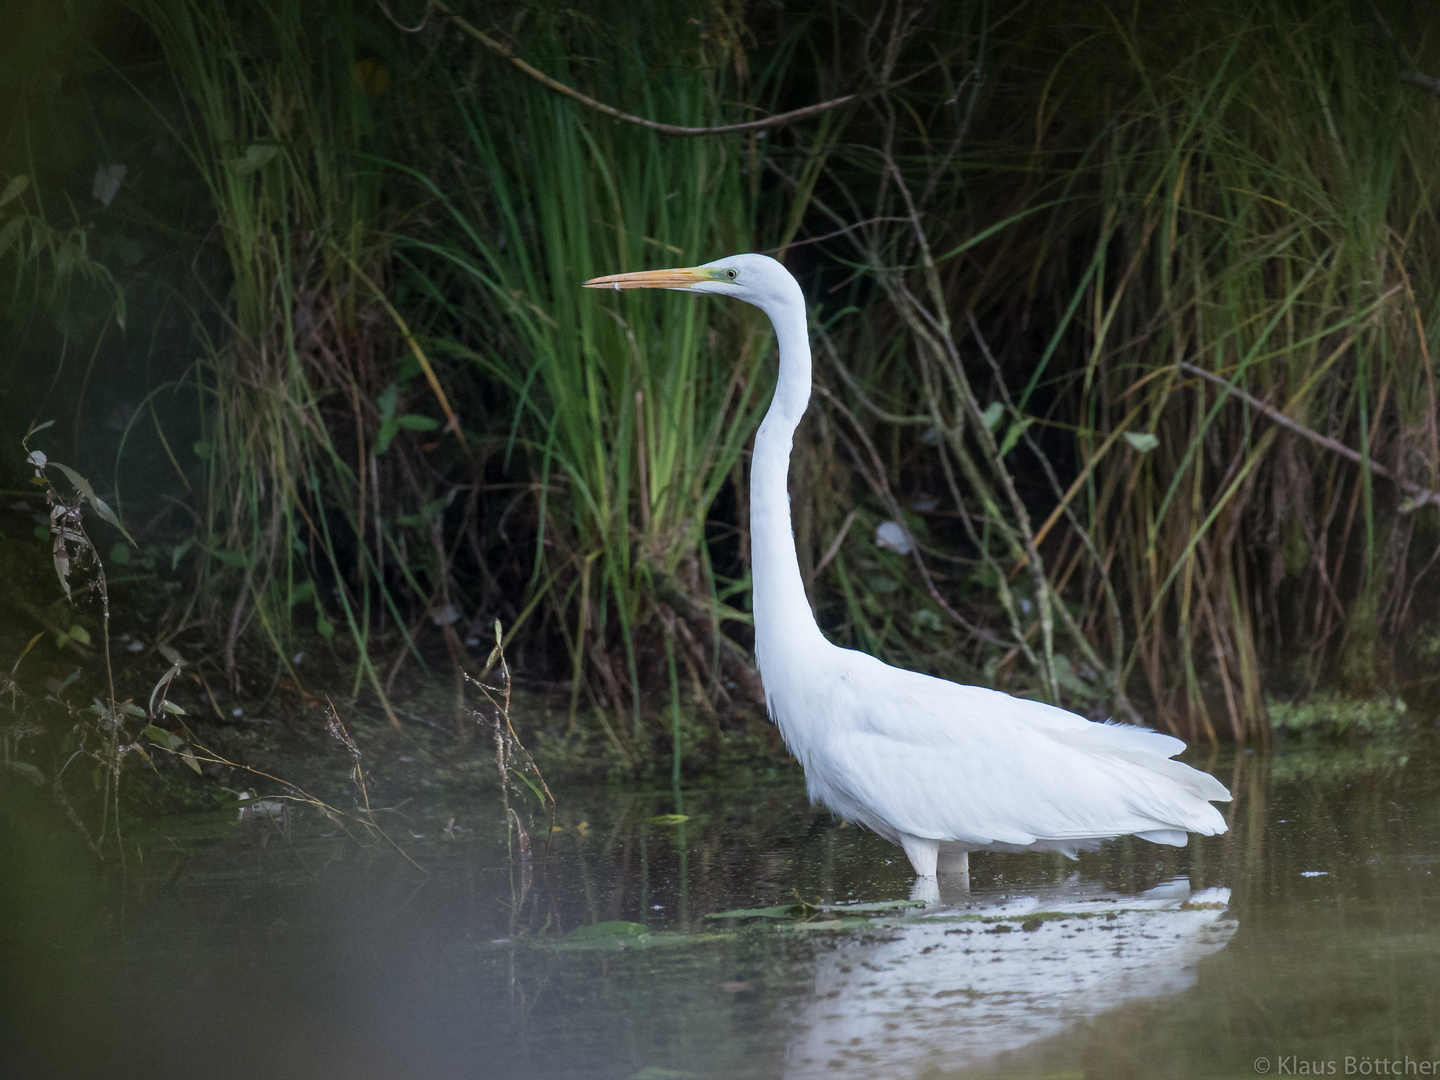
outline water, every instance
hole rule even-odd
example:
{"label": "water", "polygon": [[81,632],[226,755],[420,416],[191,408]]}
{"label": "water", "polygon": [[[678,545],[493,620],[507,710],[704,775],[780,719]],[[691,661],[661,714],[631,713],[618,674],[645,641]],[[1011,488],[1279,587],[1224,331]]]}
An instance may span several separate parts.
{"label": "water", "polygon": [[973,856],[970,892],[946,886],[936,906],[853,913],[816,909],[808,922],[706,916],[768,905],[908,901],[914,881],[899,850],[807,806],[796,776],[761,776],[684,796],[685,823],[651,822],[675,809],[673,795],[563,789],[549,855],[511,859],[496,798],[420,798],[379,819],[424,872],[382,844],[358,845],[313,810],[297,814],[288,843],[276,833],[263,847],[227,814],[129,823],[126,865],[96,866],[34,794],[7,798],[0,845],[0,1075],[26,1077],[572,1077],[581,1078],[1021,1076],[1206,1077],[1304,1074],[1367,1075],[1436,1075],[1440,1053],[1440,777],[1434,755],[1373,753],[1367,756],[1242,758],[1219,774],[1236,792],[1231,833],[1177,850],[1124,841],[1070,863],[1055,855]]}

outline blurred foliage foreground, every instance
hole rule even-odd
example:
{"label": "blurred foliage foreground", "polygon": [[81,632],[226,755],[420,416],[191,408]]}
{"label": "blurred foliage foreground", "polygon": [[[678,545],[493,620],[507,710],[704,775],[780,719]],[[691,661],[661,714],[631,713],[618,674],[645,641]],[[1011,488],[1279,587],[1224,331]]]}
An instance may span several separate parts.
{"label": "blurred foliage foreground", "polygon": [[[0,650],[20,660],[0,689],[74,696],[56,657],[135,646],[139,691],[96,690],[93,723],[163,729],[166,670],[223,722],[222,701],[293,699],[304,717],[320,682],[404,732],[416,729],[416,688],[442,688],[437,713],[466,733],[465,675],[483,677],[498,619],[519,687],[546,703],[545,738],[626,770],[700,770],[765,737],[749,650],[746,450],[775,376],[770,327],[756,311],[672,294],[598,295],[577,287],[590,276],[767,250],[796,272],[811,299],[817,395],[796,444],[794,510],[800,559],[820,621],[833,639],[910,666],[1209,739],[1268,740],[1268,698],[1345,701],[1425,695],[1440,637],[1435,605],[1440,452],[1432,341],[1440,310],[1439,10],[1428,4],[987,2],[754,5],[708,0],[659,5],[77,0],[21,6],[0,47],[0,461],[6,480]],[[1282,728],[1372,729],[1284,707]],[[134,630],[110,642],[106,597],[134,615]],[[102,575],[68,600],[68,573]]]}

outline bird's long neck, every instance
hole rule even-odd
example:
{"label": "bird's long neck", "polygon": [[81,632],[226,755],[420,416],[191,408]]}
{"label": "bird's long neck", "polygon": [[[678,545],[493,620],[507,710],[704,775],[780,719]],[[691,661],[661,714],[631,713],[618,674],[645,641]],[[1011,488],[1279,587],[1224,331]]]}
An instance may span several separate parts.
{"label": "bird's long neck", "polygon": [[808,405],[811,389],[811,356],[804,307],[797,290],[796,302],[779,310],[768,311],[775,326],[779,348],[779,379],[773,399],[756,435],[752,460],[750,513],[753,599],[757,659],[768,696],[774,701],[780,670],[794,668],[784,664],[786,655],[824,641],[813,616],[800,573],[792,528],[788,487],[788,470],[794,432]]}

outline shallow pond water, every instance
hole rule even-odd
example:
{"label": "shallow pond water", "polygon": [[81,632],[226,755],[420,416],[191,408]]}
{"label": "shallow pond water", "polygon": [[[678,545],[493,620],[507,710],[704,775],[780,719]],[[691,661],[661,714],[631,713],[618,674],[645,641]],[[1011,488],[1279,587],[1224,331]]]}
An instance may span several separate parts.
{"label": "shallow pond water", "polygon": [[419,797],[380,817],[414,863],[384,845],[361,846],[312,810],[296,814],[287,841],[275,831],[263,847],[229,813],[128,823],[126,864],[98,867],[77,855],[58,815],[8,813],[0,842],[0,1074],[30,1077],[561,1077],[594,1078],[1014,1076],[1202,1077],[1304,1074],[1369,1075],[1435,1075],[1440,1048],[1440,757],[1377,752],[1361,757],[1245,756],[1217,771],[1236,793],[1229,834],[1175,849],[1123,840],[1071,863],[1056,855],[973,855],[969,890],[948,881],[926,907],[911,906],[913,878],[900,850],[808,806],[796,775],[762,775],[680,795],[687,821],[675,822],[675,794],[601,789],[557,790],[559,830],[525,862],[509,847],[497,797]]}

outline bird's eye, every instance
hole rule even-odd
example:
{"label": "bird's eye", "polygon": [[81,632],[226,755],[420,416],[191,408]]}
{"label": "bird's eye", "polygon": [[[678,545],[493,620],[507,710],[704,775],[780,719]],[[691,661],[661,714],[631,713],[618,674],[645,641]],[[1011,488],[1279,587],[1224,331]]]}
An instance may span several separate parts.
{"label": "bird's eye", "polygon": [[734,281],[738,277],[738,273],[734,268],[730,268],[725,271],[727,279]]}

